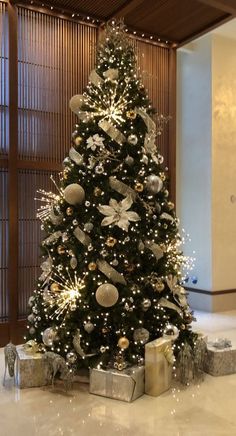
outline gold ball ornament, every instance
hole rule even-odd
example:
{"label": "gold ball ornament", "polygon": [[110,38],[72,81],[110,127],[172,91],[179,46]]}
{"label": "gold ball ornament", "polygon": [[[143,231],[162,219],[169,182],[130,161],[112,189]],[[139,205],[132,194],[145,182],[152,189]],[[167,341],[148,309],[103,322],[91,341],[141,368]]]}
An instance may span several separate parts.
{"label": "gold ball ornament", "polygon": [[159,176],[163,182],[164,181],[166,180],[166,176],[164,172],[160,172],[162,173],[159,173]]}
{"label": "gold ball ornament", "polygon": [[108,283],[104,283],[97,288],[95,296],[98,304],[104,307],[110,307],[116,304],[119,298],[119,296],[118,289],[112,284]]}
{"label": "gold ball ornament", "polygon": [[72,207],[68,207],[66,210],[66,215],[68,216],[72,216],[74,211]]}
{"label": "gold ball ornament", "polygon": [[155,290],[158,292],[162,292],[164,290],[165,286],[163,282],[161,281],[157,281],[155,284]]}
{"label": "gold ball ornament", "polygon": [[53,292],[57,292],[61,290],[60,289],[58,283],[54,283],[56,282],[52,283],[50,286],[50,290]]}
{"label": "gold ball ornament", "polygon": [[59,253],[60,255],[65,253],[65,247],[64,247],[61,245],[60,244],[57,248],[58,255]]}
{"label": "gold ball ornament", "polygon": [[129,342],[128,338],[124,337],[121,337],[118,341],[118,347],[122,349],[127,349],[129,346]]}
{"label": "gold ball ornament", "polygon": [[143,184],[141,183],[136,183],[135,187],[135,191],[138,192],[142,192],[144,188]]}
{"label": "gold ball ornament", "polygon": [[90,262],[88,265],[89,272],[90,271],[95,271],[97,268],[97,266],[95,262]]}
{"label": "gold ball ornament", "polygon": [[169,200],[168,205],[169,210],[173,210],[174,208],[174,203],[170,201]]}
{"label": "gold ball ornament", "polygon": [[117,239],[116,239],[112,237],[108,237],[106,241],[107,242],[105,242],[108,247],[112,247],[117,243]]}
{"label": "gold ball ornament", "polygon": [[134,110],[130,110],[126,112],[126,116],[129,120],[130,119],[134,120],[136,117],[136,112]]}
{"label": "gold ball ornament", "polygon": [[64,195],[65,201],[71,205],[75,205],[82,204],[84,200],[85,196],[85,192],[82,186],[76,183],[72,183],[67,186],[66,187],[64,190]]}
{"label": "gold ball ornament", "polygon": [[101,196],[102,192],[102,191],[99,187],[95,187],[94,190],[94,194],[96,197]]}
{"label": "gold ball ornament", "polygon": [[83,140],[84,139],[80,136],[78,136],[74,138],[74,144],[77,146],[79,146]]}

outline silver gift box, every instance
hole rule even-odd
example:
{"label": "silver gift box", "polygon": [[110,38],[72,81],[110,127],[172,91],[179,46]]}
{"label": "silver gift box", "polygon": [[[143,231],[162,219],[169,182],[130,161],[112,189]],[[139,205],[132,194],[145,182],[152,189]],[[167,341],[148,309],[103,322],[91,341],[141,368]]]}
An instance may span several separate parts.
{"label": "silver gift box", "polygon": [[23,345],[17,346],[16,371],[16,382],[18,387],[20,388],[39,387],[44,386],[48,384],[47,373],[46,361],[42,358],[42,354],[38,353],[32,353],[26,352]]}
{"label": "silver gift box", "polygon": [[144,366],[133,366],[122,371],[114,370],[90,369],[90,393],[102,396],[127,402],[131,402],[135,400],[144,394]]}

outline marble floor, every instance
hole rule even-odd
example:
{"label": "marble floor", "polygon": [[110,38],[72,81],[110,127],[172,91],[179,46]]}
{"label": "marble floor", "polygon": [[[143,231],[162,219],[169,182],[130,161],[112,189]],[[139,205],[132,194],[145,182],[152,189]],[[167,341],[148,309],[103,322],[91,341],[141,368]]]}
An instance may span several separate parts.
{"label": "marble floor", "polygon": [[[0,436],[116,436],[182,436],[236,436],[236,374],[217,378],[206,375],[203,383],[185,388],[177,386],[161,396],[156,398],[144,396],[130,404],[88,394],[88,386],[84,384],[75,385],[73,391],[67,394],[46,388],[38,388],[19,390],[8,381],[5,388],[0,384]],[[236,311],[217,314],[195,313],[198,319],[194,329],[207,333],[210,339],[220,337],[228,337],[236,346]],[[1,349],[0,354],[0,369],[1,379],[3,376],[3,353]]]}

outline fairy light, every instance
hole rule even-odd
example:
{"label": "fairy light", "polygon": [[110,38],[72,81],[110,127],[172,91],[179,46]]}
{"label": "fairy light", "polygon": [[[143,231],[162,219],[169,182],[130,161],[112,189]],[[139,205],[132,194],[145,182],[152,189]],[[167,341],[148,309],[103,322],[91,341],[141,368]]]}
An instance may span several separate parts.
{"label": "fairy light", "polygon": [[59,203],[63,198],[63,189],[58,186],[55,181],[52,175],[51,177],[50,177],[58,192],[57,194],[50,191],[49,192],[42,189],[35,191],[42,196],[39,198],[36,197],[35,200],[40,202],[43,203],[39,208],[37,212],[36,217],[40,219],[43,222],[50,218],[50,216],[53,211],[53,207],[58,205]]}

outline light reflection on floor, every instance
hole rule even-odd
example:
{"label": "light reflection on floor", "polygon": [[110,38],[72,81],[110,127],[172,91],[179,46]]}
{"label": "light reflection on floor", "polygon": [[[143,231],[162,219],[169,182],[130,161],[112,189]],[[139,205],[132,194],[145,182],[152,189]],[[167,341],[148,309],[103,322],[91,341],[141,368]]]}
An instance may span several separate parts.
{"label": "light reflection on floor", "polygon": [[[15,389],[11,381],[7,381],[6,387],[0,386],[0,436],[72,436],[111,436],[115,435],[126,436],[173,436],[227,436],[236,435],[236,375],[217,377],[206,376],[204,383],[186,388],[176,386],[158,398],[144,396],[130,404],[95,396],[88,393],[88,386],[84,384],[75,385],[73,391],[67,395],[59,390],[53,391],[49,388],[37,388],[22,390]],[[236,311],[220,314],[212,314],[196,313],[198,320],[195,326],[198,330],[208,333],[210,338],[227,337],[236,345]],[[1,349],[0,356],[0,369],[1,379],[3,376],[3,354]]]}

